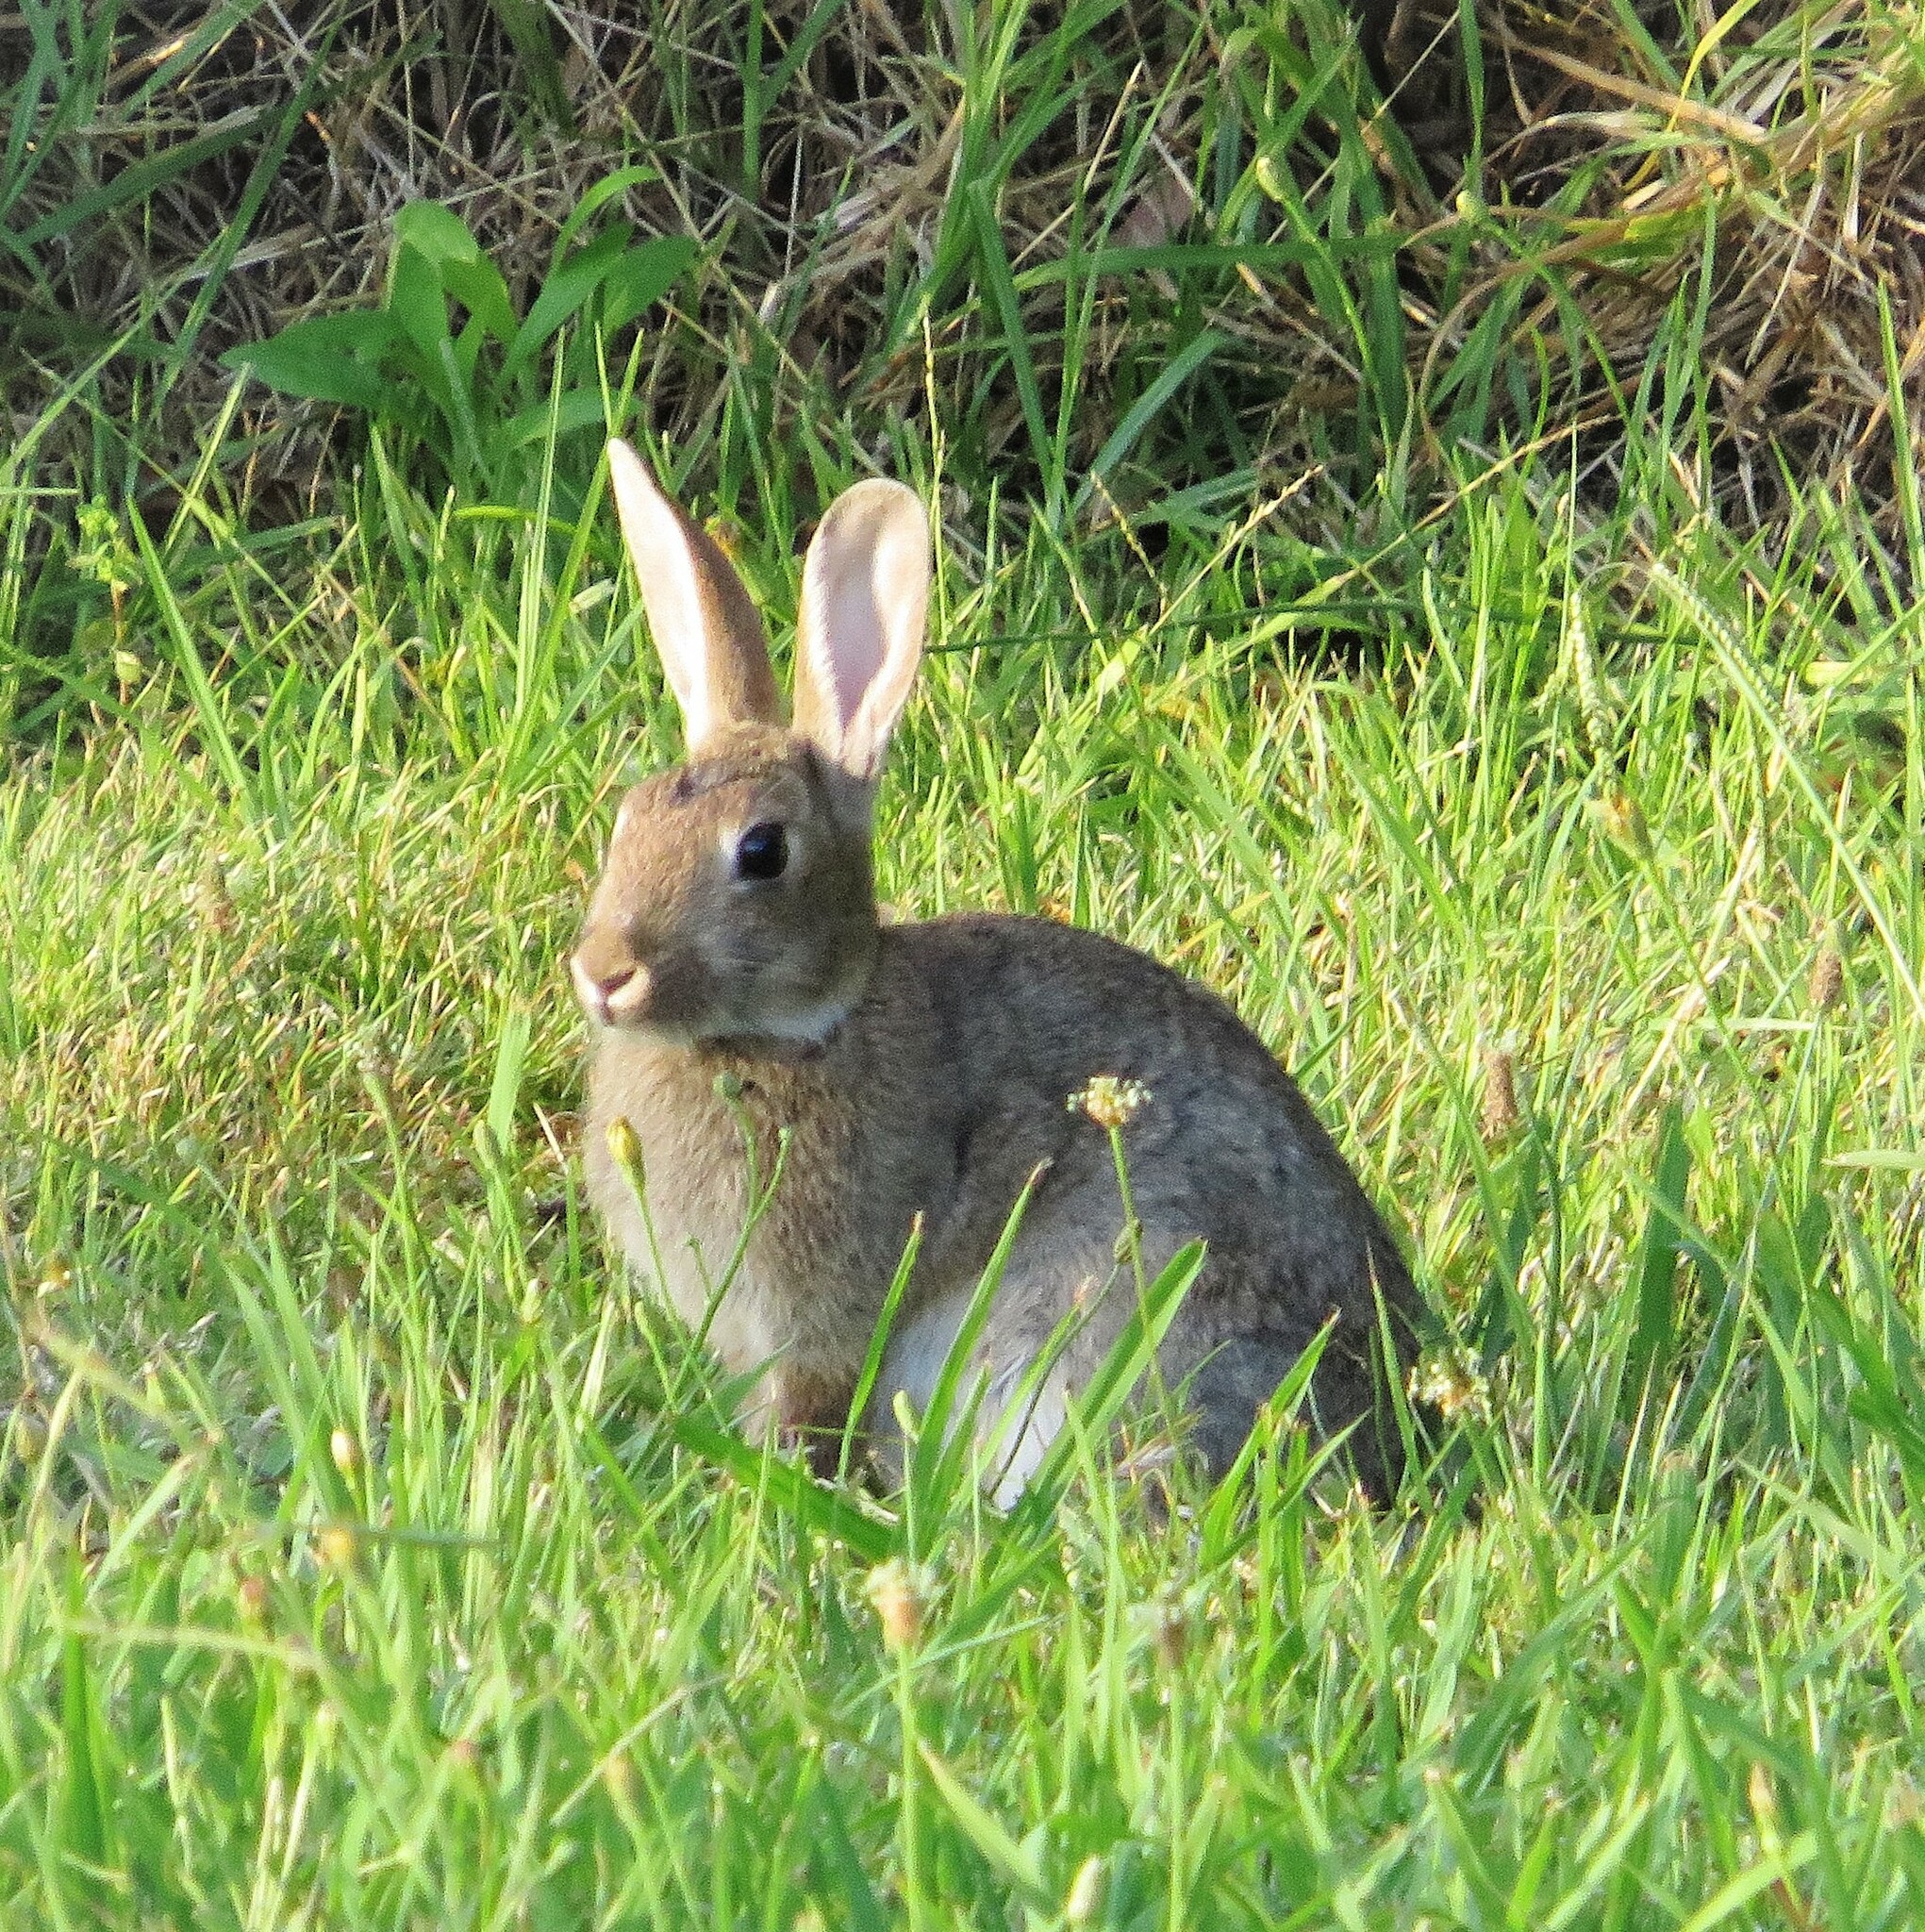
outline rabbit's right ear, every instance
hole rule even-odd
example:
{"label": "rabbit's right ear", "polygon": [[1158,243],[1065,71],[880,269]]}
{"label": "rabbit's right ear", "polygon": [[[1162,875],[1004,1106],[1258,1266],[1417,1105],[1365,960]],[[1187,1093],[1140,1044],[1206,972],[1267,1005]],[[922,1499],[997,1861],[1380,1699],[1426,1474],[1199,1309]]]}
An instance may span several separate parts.
{"label": "rabbit's right ear", "polygon": [[927,512],[915,492],[900,483],[875,478],[856,484],[836,499],[822,518],[805,558],[799,615],[794,727],[851,775],[866,785],[876,780],[888,740],[909,693],[921,652],[931,569]]}
{"label": "rabbit's right ear", "polygon": [[783,719],[760,616],[734,568],[711,538],[662,493],[645,464],[625,441],[612,439],[608,445],[610,476],[625,544],[639,586],[654,641],[684,717],[688,750],[694,756],[726,724],[747,722],[779,724]]}

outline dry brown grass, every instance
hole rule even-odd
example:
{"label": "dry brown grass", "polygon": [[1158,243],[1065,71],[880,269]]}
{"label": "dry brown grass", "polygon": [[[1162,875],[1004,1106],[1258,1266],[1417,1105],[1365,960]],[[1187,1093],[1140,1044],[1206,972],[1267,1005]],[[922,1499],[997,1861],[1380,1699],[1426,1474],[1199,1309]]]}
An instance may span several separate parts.
{"label": "dry brown grass", "polygon": [[[627,205],[644,228],[701,236],[707,267],[684,313],[660,327],[645,392],[658,426],[681,441],[712,433],[723,399],[753,383],[760,432],[866,443],[931,408],[958,443],[957,480],[1039,491],[1052,460],[1080,475],[1157,368],[1205,324],[1226,339],[1192,422],[1106,480],[1087,514],[1231,472],[1283,483],[1315,464],[1359,502],[1385,460],[1387,361],[1401,365],[1419,404],[1416,438],[1395,485],[1420,504],[1477,453],[1580,429],[1595,491],[1621,480],[1621,429],[1676,303],[1702,306],[1697,361],[1650,389],[1654,408],[1708,377],[1704,447],[1675,458],[1690,495],[1753,527],[1784,516],[1789,477],[1866,492],[1896,518],[1887,326],[1909,422],[1925,423],[1925,35],[1917,2],[1769,0],[1725,26],[1701,0],[1554,8],[1489,0],[1481,8],[1482,158],[1466,170],[1478,121],[1452,5],[1366,4],[1368,67],[1335,0],[1286,8],[1288,51],[1252,37],[1269,17],[1252,7],[1120,7],[1068,43],[1060,9],[1032,14],[1000,72],[986,49],[999,15],[850,0],[760,117],[742,88],[742,51],[759,10],[652,4],[611,13],[559,0],[541,15],[553,62],[526,59],[477,0],[309,0],[300,5],[124,7],[91,93],[79,58],[65,125],[41,95],[39,160],[7,219],[30,243],[0,262],[0,309],[15,308],[6,400],[25,426],[65,375],[111,343],[103,413],[140,421],[142,455],[161,468],[185,459],[230,381],[213,356],[297,318],[376,296],[394,210],[417,196],[445,201],[474,227],[524,300],[545,271],[556,229],[589,183],[637,158],[660,171]],[[1126,264],[1078,282],[1047,273],[1072,246],[1281,245],[1312,233],[1361,308],[1370,270],[1353,249],[1376,196],[1399,242],[1389,312],[1368,336],[1314,272],[1270,259]],[[246,408],[259,475],[311,480],[340,441],[329,419],[253,391]],[[1051,449],[1040,449],[964,203],[987,175]],[[1282,145],[1263,153],[1292,102],[1291,58],[1336,75]],[[0,16],[0,59],[18,89],[32,40],[21,15]],[[759,22],[765,72],[807,16],[792,3]],[[67,226],[61,213],[146,170],[149,186]]]}
{"label": "dry brown grass", "polygon": [[[1579,297],[1587,344],[1568,340],[1569,317],[1538,293],[1521,318],[1555,367],[1608,366],[1634,378],[1678,291],[1699,284],[1705,313],[1701,358],[1716,391],[1717,482],[1742,523],[1768,523],[1784,505],[1780,460],[1836,490],[1856,487],[1890,503],[1894,495],[1884,327],[1892,330],[1917,466],[1925,395],[1925,48],[1918,8],[1855,4],[1759,7],[1720,36],[1717,8],[1695,8],[1700,33],[1643,47],[1620,29],[1606,0],[1592,0],[1568,20],[1552,8],[1504,8],[1492,15],[1486,196],[1516,236],[1517,262],[1495,262],[1426,333],[1426,368],[1446,359],[1503,278],[1554,266]],[[1410,86],[1435,93],[1447,45],[1433,37],[1406,73]],[[1400,7],[1412,41],[1419,8]]]}

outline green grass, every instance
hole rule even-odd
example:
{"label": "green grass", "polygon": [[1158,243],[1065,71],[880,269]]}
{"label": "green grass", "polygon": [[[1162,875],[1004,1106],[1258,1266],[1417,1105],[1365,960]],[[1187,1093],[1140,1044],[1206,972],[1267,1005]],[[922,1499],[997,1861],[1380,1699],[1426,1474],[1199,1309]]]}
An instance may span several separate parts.
{"label": "green grass", "polygon": [[[1597,125],[1494,126],[1542,207],[1520,213],[1482,145],[1489,40],[1466,42],[1463,196],[1384,119],[1336,6],[1221,14],[933,9],[913,46],[865,37],[882,15],[722,9],[703,47],[662,8],[582,73],[548,64],[572,11],[495,8],[530,70],[480,159],[514,190],[493,206],[394,92],[490,86],[490,27],[409,64],[336,8],[337,51],[256,100],[236,48],[279,46],[280,17],[242,3],[145,69],[124,27],[31,1],[1,158],[0,377],[18,425],[0,466],[0,1926],[762,1926],[1904,1927],[1925,1920],[1925,703],[1916,297],[1897,260],[1921,15],[1774,5],[1675,40],[1617,7],[1621,91]],[[613,1264],[577,1195],[581,1036],[563,965],[623,774],[678,750],[585,426],[481,447],[461,489],[402,395],[372,424],[274,414],[212,352],[379,285],[399,174],[464,208],[526,314],[581,181],[643,157],[628,217],[704,244],[690,281],[627,342],[564,331],[510,400],[598,389],[729,542],[786,645],[800,537],[833,491],[877,464],[941,503],[935,644],[883,788],[881,888],[905,914],[1001,906],[1100,926],[1220,988],[1294,1070],[1405,1240],[1444,1339],[1420,1370],[1448,1438],[1382,1513],[1319,1479],[1283,1416],[1233,1484],[1162,1520],[1091,1458],[998,1516],[953,1459],[921,1457],[904,1499],[813,1482],[725,1432],[703,1357]],[[334,167],[359,196],[322,288],[258,277]],[[322,153],[300,129],[364,97],[382,141]],[[1778,315],[1815,236],[1826,342]],[[762,79],[721,111],[702,75],[749,49]],[[1545,71],[1508,46],[1503,98],[1535,103]],[[1172,171],[1196,191],[1190,216],[1142,223]],[[85,266],[141,246],[153,273],[92,284]],[[846,155],[889,136],[877,180]]]}
{"label": "green grass", "polygon": [[[1092,578],[1042,528],[987,558],[944,554],[934,655],[884,795],[883,889],[910,912],[977,904],[1055,909],[1134,941],[1222,988],[1295,1068],[1410,1243],[1461,1352],[1438,1365],[1456,1416],[1452,1457],[1383,1516],[1306,1484],[1286,1439],[1231,1495],[1159,1529],[1098,1477],[1048,1512],[995,1517],[953,1473],[896,1514],[716,1442],[686,1344],[620,1280],[574,1200],[570,1139],[579,1037],[560,966],[622,759],[671,756],[674,736],[602,508],[586,535],[460,512],[422,524],[405,562],[372,483],[308,571],[267,560],[203,498],[128,554],[122,670],[18,755],[0,805],[11,1399],[0,1458],[0,1922],[22,1924],[1907,1924],[1920,1910],[1917,1507],[1925,1457],[1918,1356],[1919,613],[1849,595],[1864,525],[1820,502],[1777,571],[1705,528],[1657,566],[1573,517],[1528,464],[1468,489],[1413,553],[1319,564],[1382,639],[1352,672],[1304,647],[1322,619],[1262,588],[1303,558],[1263,526],[1149,583]],[[921,1632],[892,1649],[866,1588],[891,1551],[911,1563]],[[779,618],[794,593],[781,549],[750,545],[744,561]],[[1090,638],[1080,610],[1162,609]]]}

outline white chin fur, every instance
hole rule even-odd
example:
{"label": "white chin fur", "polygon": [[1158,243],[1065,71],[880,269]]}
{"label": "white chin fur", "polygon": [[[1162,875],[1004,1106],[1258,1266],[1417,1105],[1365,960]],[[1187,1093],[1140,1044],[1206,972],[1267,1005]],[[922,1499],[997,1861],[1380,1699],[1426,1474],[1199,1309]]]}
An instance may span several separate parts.
{"label": "white chin fur", "polygon": [[852,1005],[847,999],[834,999],[798,1009],[790,1013],[765,1016],[755,1030],[770,1037],[802,1043],[820,1044],[846,1020]]}
{"label": "white chin fur", "polygon": [[892,1397],[899,1391],[905,1393],[918,1417],[926,1411],[943,1367],[972,1298],[972,1288],[954,1291],[941,1299],[926,1305],[894,1324],[888,1339],[879,1377],[878,1393],[884,1398],[880,1415],[892,1415]]}
{"label": "white chin fur", "polygon": [[722,1019],[698,1024],[662,1024],[646,1022],[623,1027],[619,1022],[607,1029],[626,1033],[660,1047],[689,1048],[713,1040],[739,1041],[764,1038],[798,1044],[820,1045],[846,1020],[853,1006],[848,999],[836,999],[784,1013],[763,1014],[752,1025]]}

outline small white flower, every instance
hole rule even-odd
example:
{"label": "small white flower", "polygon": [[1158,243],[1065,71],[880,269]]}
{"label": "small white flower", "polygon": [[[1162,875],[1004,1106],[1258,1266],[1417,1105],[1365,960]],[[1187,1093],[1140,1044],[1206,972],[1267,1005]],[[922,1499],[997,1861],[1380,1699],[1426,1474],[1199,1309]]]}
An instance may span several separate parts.
{"label": "small white flower", "polygon": [[1106,1130],[1120,1129],[1129,1124],[1137,1113],[1152,1099],[1151,1091],[1139,1081],[1108,1074],[1093,1075],[1087,1087],[1068,1096],[1068,1110],[1084,1112],[1097,1124]]}

